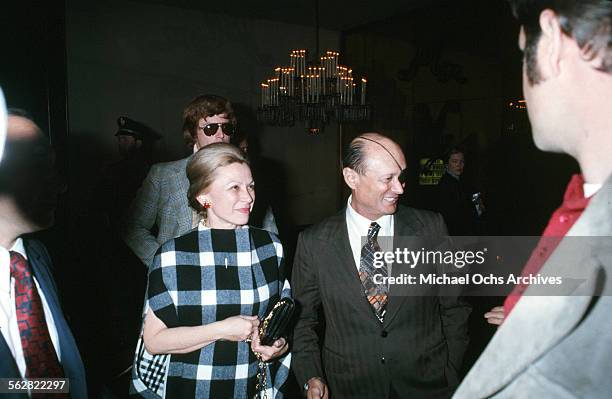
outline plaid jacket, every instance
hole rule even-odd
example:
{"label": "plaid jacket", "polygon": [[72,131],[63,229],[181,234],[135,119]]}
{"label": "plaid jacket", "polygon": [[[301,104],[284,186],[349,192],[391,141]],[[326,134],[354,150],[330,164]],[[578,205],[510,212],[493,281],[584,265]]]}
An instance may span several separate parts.
{"label": "plaid jacket", "polygon": [[[193,229],[193,212],[189,206],[187,196],[189,185],[185,170],[190,157],[181,160],[153,165],[141,186],[129,210],[126,214],[122,233],[124,241],[146,266],[150,266],[156,252],[164,242],[187,233]],[[156,226],[157,234],[153,234],[154,226]]]}
{"label": "plaid jacket", "polygon": [[[199,226],[191,232],[165,243],[156,254],[149,272],[149,284],[147,292],[147,305],[168,328],[203,325],[237,315],[257,315],[262,319],[280,297],[290,296],[290,288],[285,276],[282,246],[276,236],[264,230],[248,227],[232,230],[216,230]],[[165,397],[232,398],[252,398],[255,393],[255,383],[257,372],[257,361],[248,343],[219,340],[191,353],[140,357],[138,347],[133,371],[131,392],[140,394],[145,397]],[[282,398],[281,388],[288,377],[291,355],[287,355],[268,363],[268,398]]]}

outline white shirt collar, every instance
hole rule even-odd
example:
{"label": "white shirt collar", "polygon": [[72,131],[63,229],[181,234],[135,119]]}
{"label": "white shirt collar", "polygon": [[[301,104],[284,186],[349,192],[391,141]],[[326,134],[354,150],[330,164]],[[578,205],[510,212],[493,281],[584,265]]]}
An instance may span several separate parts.
{"label": "white shirt collar", "polygon": [[[9,250],[0,246],[0,339],[4,339],[17,366],[22,376],[26,374],[26,364],[23,353],[19,332],[18,323],[15,312],[15,300],[14,287],[11,283],[12,278],[10,272],[10,251],[15,251],[27,258],[24,242],[21,238],[18,238]],[[44,292],[41,288],[35,276],[33,276],[35,285],[41,300],[45,318],[50,337],[59,360],[62,361],[62,356],[59,337],[53,314]]]}
{"label": "white shirt collar", "polygon": [[358,212],[354,210],[351,204],[352,202],[352,194],[347,201],[347,221],[353,225],[364,236],[366,236],[371,223],[374,222],[378,223],[381,227],[378,235],[385,236],[393,236],[393,215],[384,215],[376,220],[372,221],[359,214]]}
{"label": "white shirt collar", "polygon": [[0,245],[0,291],[10,292],[10,251],[14,251],[19,253],[27,259],[27,257],[23,241],[23,239],[19,237],[15,242],[12,247],[8,250]]}
{"label": "white shirt collar", "polygon": [[[362,239],[367,236],[368,230],[372,221],[362,216],[353,209],[351,204],[352,200],[352,196],[350,196],[347,202],[347,206],[345,214],[350,245],[356,268],[359,270],[361,251],[363,244]],[[378,236],[381,237],[393,237],[394,231],[393,221],[394,221],[393,215],[385,215],[375,221],[381,226]],[[384,250],[393,250],[386,247],[390,240],[379,240],[379,243]]]}
{"label": "white shirt collar", "polygon": [[598,192],[598,191],[602,186],[602,184],[583,183],[583,190],[585,198],[588,198],[592,196]]}

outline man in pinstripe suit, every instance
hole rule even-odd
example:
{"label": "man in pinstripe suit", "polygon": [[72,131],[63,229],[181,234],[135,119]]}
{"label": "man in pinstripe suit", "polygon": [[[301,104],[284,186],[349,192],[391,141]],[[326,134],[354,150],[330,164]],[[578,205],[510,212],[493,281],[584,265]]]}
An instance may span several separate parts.
{"label": "man in pinstripe suit", "polygon": [[[365,133],[351,142],[344,161],[343,176],[352,193],[344,210],[301,233],[294,262],[292,283],[294,296],[300,307],[300,314],[294,333],[294,370],[299,384],[303,384],[309,398],[424,398],[449,397],[459,382],[458,373],[467,342],[467,319],[471,309],[456,297],[420,296],[394,296],[393,286],[380,305],[373,306],[370,295],[364,294],[363,266],[361,237],[369,235],[373,226],[380,236],[445,236],[447,232],[442,217],[435,213],[399,206],[398,199],[405,189],[401,174],[407,164],[400,147],[387,137],[374,133]],[[323,310],[325,325],[323,344],[319,343],[317,333],[319,307]]]}

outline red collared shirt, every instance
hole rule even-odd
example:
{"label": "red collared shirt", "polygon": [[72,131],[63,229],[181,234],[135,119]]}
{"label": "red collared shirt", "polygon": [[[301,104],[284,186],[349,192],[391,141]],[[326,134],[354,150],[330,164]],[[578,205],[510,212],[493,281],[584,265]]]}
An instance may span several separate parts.
{"label": "red collared shirt", "polygon": [[[562,205],[553,213],[545,230],[537,246],[531,255],[527,263],[522,272],[522,276],[536,275],[563,238],[578,219],[588,204],[591,197],[587,198],[584,197],[584,180],[582,174],[575,174],[572,177],[566,189]],[[528,286],[527,284],[520,284],[515,286],[512,292],[506,299],[504,303],[504,307],[506,318],[519,300]]]}

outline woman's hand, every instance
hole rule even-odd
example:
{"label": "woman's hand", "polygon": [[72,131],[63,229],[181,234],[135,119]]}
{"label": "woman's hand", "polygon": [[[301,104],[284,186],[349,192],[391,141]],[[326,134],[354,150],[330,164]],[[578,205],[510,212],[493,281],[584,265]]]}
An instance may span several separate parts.
{"label": "woman's hand", "polygon": [[244,341],[251,337],[259,325],[259,320],[257,316],[249,316],[240,315],[227,318],[220,322],[222,338],[231,341]]}
{"label": "woman's hand", "polygon": [[270,346],[261,345],[260,338],[258,333],[254,333],[251,344],[251,349],[254,351],[252,352],[261,354],[261,359],[264,361],[268,361],[272,359],[276,358],[282,355],[287,352],[288,348],[288,344],[284,338],[281,338],[277,340]]}

